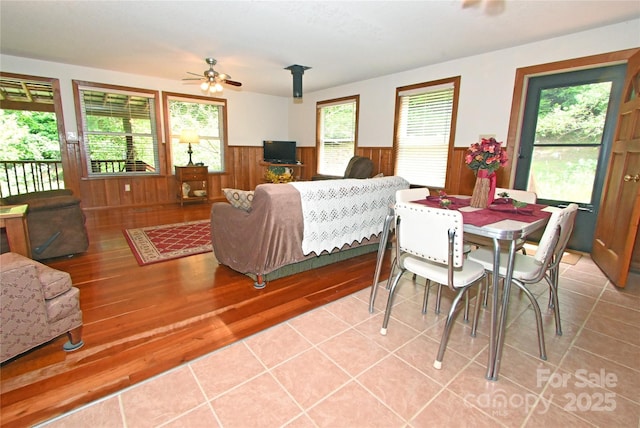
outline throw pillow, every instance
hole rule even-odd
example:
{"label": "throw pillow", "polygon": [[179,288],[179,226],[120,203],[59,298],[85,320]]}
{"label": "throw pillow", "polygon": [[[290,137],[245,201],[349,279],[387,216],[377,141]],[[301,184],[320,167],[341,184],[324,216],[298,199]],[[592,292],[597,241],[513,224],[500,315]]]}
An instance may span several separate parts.
{"label": "throw pillow", "polygon": [[254,195],[254,191],[248,191],[236,189],[222,188],[223,192],[225,196],[229,202],[233,207],[241,209],[245,211],[250,211]]}

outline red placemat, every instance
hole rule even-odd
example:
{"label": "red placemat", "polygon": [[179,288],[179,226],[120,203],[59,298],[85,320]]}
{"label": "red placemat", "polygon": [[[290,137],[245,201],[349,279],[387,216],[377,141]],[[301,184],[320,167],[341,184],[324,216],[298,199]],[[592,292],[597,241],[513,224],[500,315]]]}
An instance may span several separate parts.
{"label": "red placemat", "polygon": [[[507,219],[531,223],[540,219],[549,218],[552,213],[545,211],[541,211],[548,206],[539,204],[529,204],[520,208],[516,208],[511,204],[499,203],[495,203],[485,209],[481,209],[472,211],[462,211],[463,219],[464,223],[482,227],[483,226]],[[447,197],[452,202],[448,209],[453,209],[458,210],[463,207],[469,206],[470,199],[466,199],[451,197]],[[440,208],[440,197],[428,197],[427,199],[411,201],[413,202],[436,208]]]}

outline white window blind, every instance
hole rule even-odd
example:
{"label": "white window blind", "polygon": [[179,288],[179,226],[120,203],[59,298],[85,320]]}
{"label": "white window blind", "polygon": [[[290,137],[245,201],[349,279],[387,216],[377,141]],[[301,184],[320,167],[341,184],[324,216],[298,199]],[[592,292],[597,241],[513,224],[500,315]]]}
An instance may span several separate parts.
{"label": "white window blind", "polygon": [[318,117],[319,138],[318,147],[318,173],[322,174],[339,176],[343,175],[349,161],[355,153],[356,141],[358,97],[351,97],[343,99],[327,101],[318,103],[319,112]]}
{"label": "white window blind", "polygon": [[412,184],[438,188],[445,188],[449,149],[451,142],[451,126],[453,118],[454,94],[455,90],[454,82],[430,86],[426,86],[398,92],[398,124],[395,139],[395,174],[403,177]]}
{"label": "white window blind", "polygon": [[159,168],[155,110],[156,102],[154,94],[132,92],[106,88],[78,86],[83,132],[83,142],[87,155],[86,159],[89,175],[121,174],[125,173],[157,173]]}

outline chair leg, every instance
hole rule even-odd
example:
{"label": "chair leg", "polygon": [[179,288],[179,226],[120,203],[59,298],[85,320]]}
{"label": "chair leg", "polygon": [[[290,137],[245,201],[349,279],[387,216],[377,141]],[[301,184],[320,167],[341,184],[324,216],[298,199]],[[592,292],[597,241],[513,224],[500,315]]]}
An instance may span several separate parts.
{"label": "chair leg", "polygon": [[442,290],[442,284],[438,284],[438,287],[436,299],[435,313],[438,314],[440,313],[441,298]]}
{"label": "chair leg", "polygon": [[554,299],[554,303],[556,319],[556,335],[562,335],[561,320],[560,316],[559,299],[558,291],[559,281],[559,264],[553,270],[553,281]]}
{"label": "chair leg", "polygon": [[488,303],[489,293],[489,285],[490,281],[492,278],[492,273],[488,273],[487,280],[487,286],[484,288],[483,307],[487,307]]}
{"label": "chair leg", "polygon": [[394,259],[392,261],[390,270],[389,277],[386,284],[386,289],[388,290],[390,289],[391,279],[393,277],[395,270],[397,266],[397,261],[395,256]]}
{"label": "chair leg", "polygon": [[558,267],[550,267],[544,276],[549,286],[548,301],[548,309],[554,309],[555,305],[553,294],[557,287],[553,285],[558,283],[553,281],[557,279],[556,273]]}
{"label": "chair leg", "polygon": [[481,280],[478,290],[476,300],[474,311],[474,317],[472,325],[471,333],[471,337],[476,337],[477,328],[481,303],[481,296],[483,292],[488,293],[488,282],[486,274]]}
{"label": "chair leg", "polygon": [[511,282],[517,286],[529,299],[533,307],[534,313],[536,317],[536,322],[538,337],[538,341],[540,356],[541,360],[547,360],[543,326],[542,321],[541,311],[539,306],[535,297],[526,286],[518,281],[514,280]]}
{"label": "chair leg", "polygon": [[466,324],[467,322],[468,324],[469,317],[468,319],[469,309],[469,294],[467,293],[465,293],[465,303],[464,314],[463,318]]}
{"label": "chair leg", "polygon": [[382,335],[386,335],[389,320],[391,311],[393,304],[393,300],[396,289],[400,279],[405,270],[403,269],[399,269],[398,273],[394,276],[391,282],[389,294],[385,311],[382,328],[381,328],[380,332]]}
{"label": "chair leg", "polygon": [[394,217],[391,210],[390,210],[385,218],[382,232],[380,236],[380,241],[378,245],[378,251],[375,271],[374,272],[374,277],[371,290],[369,304],[369,312],[374,313],[374,305],[377,292],[379,277],[388,243],[389,243],[389,233],[392,221]]}
{"label": "chair leg", "polygon": [[442,367],[442,362],[447,345],[456,309],[459,302],[467,290],[469,286],[467,286],[459,290],[458,294],[456,296],[453,301],[450,309],[448,313],[443,332],[437,356],[434,362],[434,368],[440,370]]}
{"label": "chair leg", "polygon": [[426,314],[427,312],[428,301],[431,282],[428,278],[425,284],[425,288],[423,300],[422,314]]}
{"label": "chair leg", "polygon": [[549,286],[549,308],[554,308],[554,314],[556,329],[556,335],[560,336],[563,334],[561,324],[559,304],[558,289],[558,272],[557,267],[551,270],[546,276],[545,274],[545,279]]}

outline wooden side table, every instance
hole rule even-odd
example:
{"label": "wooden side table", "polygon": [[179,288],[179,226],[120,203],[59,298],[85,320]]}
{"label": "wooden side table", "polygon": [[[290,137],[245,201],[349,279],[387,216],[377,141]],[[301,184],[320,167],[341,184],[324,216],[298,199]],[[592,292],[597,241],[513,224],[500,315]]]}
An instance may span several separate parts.
{"label": "wooden side table", "polygon": [[[175,166],[175,175],[177,182],[177,197],[182,207],[185,202],[189,203],[208,200],[208,166]],[[189,187],[189,192],[183,195],[183,184],[187,184]],[[201,196],[197,196],[194,192],[196,191],[202,191],[205,193]]]}
{"label": "wooden side table", "polygon": [[31,247],[27,223],[26,215],[28,208],[27,204],[15,205],[0,206],[0,228],[6,229],[8,243],[11,252],[17,253],[26,257],[31,258]]}

